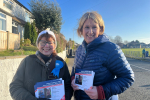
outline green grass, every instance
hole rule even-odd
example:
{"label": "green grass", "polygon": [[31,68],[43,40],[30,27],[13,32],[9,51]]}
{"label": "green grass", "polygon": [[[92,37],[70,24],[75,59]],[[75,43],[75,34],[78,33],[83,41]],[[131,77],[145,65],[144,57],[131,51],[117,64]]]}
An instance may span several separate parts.
{"label": "green grass", "polygon": [[24,47],[20,47],[22,48],[18,50],[12,50],[0,51],[0,55],[1,57],[4,56],[15,56],[24,55],[28,55],[35,54],[38,49],[36,48],[38,47],[32,46],[22,46]]}
{"label": "green grass", "polygon": [[[23,48],[22,46],[20,50],[12,50],[0,51],[0,55],[1,57],[4,56],[15,56],[24,55],[28,55],[35,54],[37,50],[38,50],[36,46],[23,46]],[[140,53],[140,57],[142,57],[142,52],[143,48],[125,48],[127,49],[122,49],[122,50],[125,54],[125,51],[129,51],[127,52],[132,51],[139,51]],[[147,52],[148,50],[150,55],[150,48],[145,48],[145,49]],[[67,63],[67,60],[66,61]]]}
{"label": "green grass", "polygon": [[[121,50],[133,51],[141,51],[141,53],[144,48],[126,48]],[[145,48],[146,51],[150,51],[150,48]]]}
{"label": "green grass", "polygon": [[24,46],[21,48],[25,51],[37,51],[38,50],[36,46]]}
{"label": "green grass", "polygon": [[[132,52],[131,51],[139,52],[140,53],[140,57],[142,57],[142,52],[143,48],[125,48],[127,49],[122,49],[123,52],[125,53],[126,52],[130,52],[128,51]],[[150,48],[145,48],[145,51],[148,51],[150,56]]]}
{"label": "green grass", "polygon": [[[142,53],[143,48],[125,48],[127,49],[122,49],[123,53],[125,51],[140,51]],[[149,51],[150,54],[150,48],[145,48],[145,51]]]}

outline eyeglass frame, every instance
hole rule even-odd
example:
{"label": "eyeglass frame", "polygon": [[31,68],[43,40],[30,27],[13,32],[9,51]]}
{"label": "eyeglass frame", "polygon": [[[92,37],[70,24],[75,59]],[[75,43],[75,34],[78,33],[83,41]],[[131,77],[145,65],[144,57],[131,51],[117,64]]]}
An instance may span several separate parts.
{"label": "eyeglass frame", "polygon": [[[55,44],[54,40],[53,42],[49,42],[42,40],[39,41],[39,42],[42,47],[43,45],[43,47],[48,43],[50,45]],[[46,44],[42,45],[41,45],[41,41],[44,41],[42,42]]]}

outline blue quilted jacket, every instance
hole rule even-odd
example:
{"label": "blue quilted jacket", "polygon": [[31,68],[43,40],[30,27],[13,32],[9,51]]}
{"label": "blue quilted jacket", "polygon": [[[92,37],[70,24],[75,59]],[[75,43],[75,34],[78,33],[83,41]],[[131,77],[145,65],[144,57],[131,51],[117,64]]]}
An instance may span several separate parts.
{"label": "blue quilted jacket", "polygon": [[[108,100],[112,95],[119,94],[123,92],[133,84],[134,80],[134,73],[131,68],[130,65],[127,60],[119,46],[109,41],[109,40],[106,35],[100,35],[100,36],[87,45],[85,41],[83,41],[82,45],[79,46],[76,52],[74,64],[72,70],[72,76],[76,75],[75,74],[75,69],[79,69],[92,70],[96,73],[95,74],[93,85],[95,86],[99,86],[100,85],[103,87],[105,95],[106,100]],[[88,100],[90,99],[83,90],[79,90],[75,92],[75,96],[76,100]],[[114,77],[116,76],[117,78]]]}

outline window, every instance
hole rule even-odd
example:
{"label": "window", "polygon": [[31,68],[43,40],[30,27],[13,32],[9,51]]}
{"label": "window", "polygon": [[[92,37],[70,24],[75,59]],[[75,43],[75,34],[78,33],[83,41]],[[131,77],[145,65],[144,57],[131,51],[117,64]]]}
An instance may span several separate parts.
{"label": "window", "polygon": [[12,4],[14,4],[10,1],[6,0],[3,1],[3,6],[4,6],[9,9],[12,10]]}
{"label": "window", "polygon": [[12,22],[12,33],[18,34],[18,23],[17,23],[13,21]]}
{"label": "window", "polygon": [[6,15],[4,15],[4,14],[0,12],[0,30],[2,30],[6,31]]}

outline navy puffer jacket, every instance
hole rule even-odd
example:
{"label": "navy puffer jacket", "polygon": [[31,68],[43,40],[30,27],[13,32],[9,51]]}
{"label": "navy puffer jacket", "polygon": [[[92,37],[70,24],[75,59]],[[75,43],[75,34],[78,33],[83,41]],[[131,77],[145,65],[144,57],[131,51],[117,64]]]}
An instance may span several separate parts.
{"label": "navy puffer jacket", "polygon": [[[78,69],[93,70],[95,73],[94,81],[93,85],[95,86],[99,86],[100,84],[103,88],[105,93],[106,100],[107,100],[113,95],[119,94],[123,92],[133,84],[134,80],[134,73],[131,68],[130,65],[127,60],[119,46],[109,41],[109,40],[106,35],[100,35],[100,36],[87,45],[85,41],[83,41],[82,45],[79,46],[76,52],[74,64],[72,71],[72,76],[74,76],[76,74],[74,73],[76,68]],[[90,99],[83,90],[79,90],[75,92],[75,98],[78,100],[88,100]],[[117,78],[114,77],[116,76]]]}

